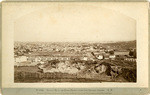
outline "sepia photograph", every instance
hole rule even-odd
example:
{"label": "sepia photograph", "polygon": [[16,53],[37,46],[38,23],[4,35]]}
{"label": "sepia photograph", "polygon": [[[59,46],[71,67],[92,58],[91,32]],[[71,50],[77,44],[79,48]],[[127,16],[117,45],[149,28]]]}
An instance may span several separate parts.
{"label": "sepia photograph", "polygon": [[149,2],[137,2],[137,0],[120,2],[119,1],[106,2],[86,0],[76,0],[78,1],[71,0],[59,1],[42,2],[44,1],[36,2],[30,2],[26,1],[20,2],[6,1],[2,2],[0,7],[1,17],[0,25],[1,35],[0,43],[1,41],[0,70],[0,89],[3,95],[65,95],[67,94],[72,95],[76,94],[81,95],[85,94],[90,95],[115,95],[119,94],[124,95],[146,95],[149,93],[150,89],[149,49],[149,12],[148,14],[149,6]]}
{"label": "sepia photograph", "polygon": [[67,6],[63,4],[55,4],[55,7],[51,8],[50,7],[44,8],[39,9],[28,13],[14,20],[14,83],[78,83],[101,83],[105,82],[126,83],[137,83],[137,59],[136,40],[137,42],[136,33],[136,20],[126,15],[121,13],[114,10],[103,7],[94,6],[86,4],[71,4]]}

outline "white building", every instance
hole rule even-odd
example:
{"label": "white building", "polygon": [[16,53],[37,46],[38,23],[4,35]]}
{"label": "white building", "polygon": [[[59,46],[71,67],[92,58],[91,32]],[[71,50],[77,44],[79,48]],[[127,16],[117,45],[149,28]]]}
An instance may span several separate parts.
{"label": "white building", "polygon": [[87,57],[83,57],[83,60],[87,61],[89,59]]}
{"label": "white building", "polygon": [[110,55],[109,58],[113,60],[117,57],[114,55]]}
{"label": "white building", "polygon": [[100,60],[102,60],[104,58],[103,55],[98,55],[97,59],[98,58]]}
{"label": "white building", "polygon": [[27,61],[27,57],[25,56],[17,56],[19,57],[15,57],[15,62],[17,62],[18,63]]}
{"label": "white building", "polygon": [[132,62],[136,62],[136,59],[132,58],[125,58],[124,60]]}

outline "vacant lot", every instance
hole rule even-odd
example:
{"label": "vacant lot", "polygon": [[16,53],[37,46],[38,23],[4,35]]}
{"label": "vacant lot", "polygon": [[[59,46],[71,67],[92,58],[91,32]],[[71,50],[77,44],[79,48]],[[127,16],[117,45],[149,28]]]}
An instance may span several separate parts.
{"label": "vacant lot", "polygon": [[[14,77],[15,82],[23,82],[27,83],[38,82],[136,82],[136,63],[134,63],[118,60],[113,61],[105,60],[105,62],[109,65],[110,65],[112,71],[114,71],[115,77],[109,76],[104,73],[99,73],[95,72],[94,67],[97,66],[102,63],[101,61],[93,62],[86,62],[85,67],[86,65],[86,68],[77,73],[72,74],[59,72],[45,72],[47,73],[42,72],[40,68],[36,65],[37,66],[22,66],[14,67],[14,73],[15,79]],[[120,70],[116,70],[116,68],[120,68]]]}

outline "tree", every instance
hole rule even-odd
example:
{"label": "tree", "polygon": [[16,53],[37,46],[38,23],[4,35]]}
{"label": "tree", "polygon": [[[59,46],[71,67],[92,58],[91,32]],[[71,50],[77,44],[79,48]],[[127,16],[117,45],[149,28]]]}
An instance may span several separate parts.
{"label": "tree", "polygon": [[114,51],[112,50],[108,52],[112,55],[114,54]]}
{"label": "tree", "polygon": [[133,57],[136,58],[136,49],[134,49],[133,53]]}
{"label": "tree", "polygon": [[133,56],[133,51],[131,49],[129,52],[130,57],[131,56]]}

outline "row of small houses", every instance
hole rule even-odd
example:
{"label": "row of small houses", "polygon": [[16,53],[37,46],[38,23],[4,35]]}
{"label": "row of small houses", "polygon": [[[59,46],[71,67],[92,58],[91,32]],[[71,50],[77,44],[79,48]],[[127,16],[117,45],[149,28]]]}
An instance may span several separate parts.
{"label": "row of small houses", "polygon": [[20,63],[21,62],[28,61],[33,62],[37,62],[51,60],[59,60],[63,61],[68,60],[85,60],[83,61],[93,60],[94,61],[96,59],[102,60],[103,59],[110,59],[114,60],[116,56],[115,55],[111,55],[105,54],[107,55],[97,55],[96,58],[93,56],[16,56],[15,58],[15,62]]}
{"label": "row of small houses", "polygon": [[99,54],[97,52],[97,54],[95,53],[94,55],[84,56],[86,55],[82,56],[84,55],[78,56],[80,55],[76,56],[66,56],[68,55],[64,56],[16,56],[14,59],[15,62],[18,63],[24,62],[27,61],[34,62],[38,62],[50,60],[58,60],[62,61],[69,60],[83,60],[87,61],[89,60],[93,60],[93,61],[97,59],[100,60],[106,59],[107,61],[107,59],[114,60],[121,57],[122,56],[124,60],[129,61],[134,61],[132,62],[136,61],[136,59],[131,57],[125,56],[123,55],[126,53],[117,53],[119,54],[115,53],[111,55],[107,53],[103,54]]}

